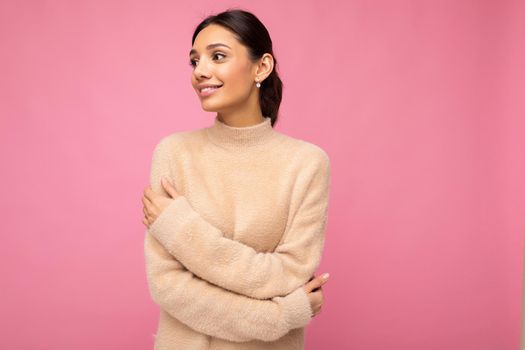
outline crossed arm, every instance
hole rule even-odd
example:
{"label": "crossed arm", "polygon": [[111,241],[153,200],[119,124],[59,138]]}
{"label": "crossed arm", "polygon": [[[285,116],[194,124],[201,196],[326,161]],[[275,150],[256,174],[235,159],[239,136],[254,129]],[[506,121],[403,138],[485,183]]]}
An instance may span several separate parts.
{"label": "crossed arm", "polygon": [[231,341],[242,342],[253,340],[273,341],[282,337],[292,329],[306,326],[310,322],[312,314],[308,298],[304,289],[300,287],[285,297],[276,297],[266,300],[259,300],[225,290],[199,278],[185,268],[158,243],[150,234],[146,232],[145,243],[145,253],[147,280],[151,297],[159,306],[173,317],[199,332]]}
{"label": "crossed arm", "polygon": [[[177,196],[169,206],[164,209],[150,227],[150,232],[165,248],[172,255],[190,271],[200,278],[231,291],[258,299],[266,299],[278,296],[285,296],[308,281],[319,265],[324,245],[330,182],[330,164],[328,156],[322,151],[309,160],[307,167],[298,179],[304,189],[300,196],[298,209],[292,214],[293,218],[277,248],[272,252],[258,252],[251,247],[240,242],[226,238],[220,230],[202,218],[192,207],[185,196]],[[169,162],[169,157],[161,155],[166,153],[161,144],[156,150],[157,158],[163,157],[165,162]],[[154,182],[160,179],[157,168],[151,177]]]}
{"label": "crossed arm", "polygon": [[[284,297],[276,296],[266,300],[259,300],[227,290],[198,277],[188,270],[173,256],[169,253],[151,233],[153,226],[152,224],[145,235],[144,247],[148,287],[153,300],[168,313],[190,327],[200,332],[232,341],[241,342],[256,339],[266,341],[276,340],[295,328],[304,327],[311,321],[312,312],[308,297],[302,286],[308,279],[302,282],[300,286]],[[164,191],[160,183],[160,177],[169,174],[169,144],[161,141],[156,147],[152,159],[150,182],[153,190],[160,193]]]}

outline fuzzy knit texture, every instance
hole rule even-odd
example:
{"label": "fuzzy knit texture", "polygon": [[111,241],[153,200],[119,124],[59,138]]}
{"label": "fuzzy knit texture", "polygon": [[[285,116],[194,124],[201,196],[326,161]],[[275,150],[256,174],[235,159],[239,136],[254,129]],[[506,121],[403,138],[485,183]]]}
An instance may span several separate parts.
{"label": "fuzzy knit texture", "polygon": [[315,144],[288,136],[275,130],[267,116],[261,123],[246,127],[232,127],[220,121],[216,115],[212,125],[196,130],[175,132],[160,139],[153,151],[149,183],[155,192],[166,194],[161,183],[161,176],[168,177],[179,195],[160,214],[146,231],[144,245],[147,282],[152,300],[160,306],[160,317],[154,343],[155,350],[252,349],[293,350],[304,349],[305,328],[312,319],[312,310],[303,285],[311,279],[320,263],[324,245],[328,208],[330,180],[330,162],[327,153]]}

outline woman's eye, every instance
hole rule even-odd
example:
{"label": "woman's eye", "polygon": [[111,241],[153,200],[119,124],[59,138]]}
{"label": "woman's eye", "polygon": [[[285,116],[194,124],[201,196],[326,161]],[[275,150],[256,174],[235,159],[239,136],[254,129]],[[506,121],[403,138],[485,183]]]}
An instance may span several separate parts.
{"label": "woman's eye", "polygon": [[[197,63],[196,64],[196,60],[192,59],[190,59],[189,64],[190,66],[195,67]],[[213,57],[216,57],[217,55],[225,57],[227,56],[221,53],[215,53],[214,52]]]}
{"label": "woman's eye", "polygon": [[221,53],[216,53],[215,52],[214,57],[217,55],[219,55],[225,57],[225,55]]}

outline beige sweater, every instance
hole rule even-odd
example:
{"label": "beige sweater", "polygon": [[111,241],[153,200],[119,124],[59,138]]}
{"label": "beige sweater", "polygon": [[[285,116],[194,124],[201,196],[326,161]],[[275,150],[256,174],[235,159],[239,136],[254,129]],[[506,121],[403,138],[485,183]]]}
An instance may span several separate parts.
{"label": "beige sweater", "polygon": [[312,311],[303,286],[314,274],[320,262],[324,244],[330,184],[330,163],[326,152],[317,145],[285,135],[272,128],[269,117],[259,124],[247,127],[230,127],[215,118],[213,125],[196,130],[176,132],[162,138],[153,151],[150,180],[152,190],[165,194],[160,181],[161,176],[168,177],[180,195],[160,214],[146,232],[144,249],[148,287],[152,298],[160,307],[160,317],[155,340],[155,349],[188,350],[213,349],[254,349],[291,350],[304,348],[304,328],[311,321]]}

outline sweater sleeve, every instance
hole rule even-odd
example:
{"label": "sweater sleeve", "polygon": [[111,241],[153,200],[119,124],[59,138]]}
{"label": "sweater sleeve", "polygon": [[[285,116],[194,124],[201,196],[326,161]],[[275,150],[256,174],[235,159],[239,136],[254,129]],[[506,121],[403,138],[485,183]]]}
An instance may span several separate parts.
{"label": "sweater sleeve", "polygon": [[313,275],[320,262],[324,244],[330,182],[330,160],[323,150],[318,156],[309,160],[308,166],[300,178],[304,189],[300,194],[299,207],[296,211],[279,244],[273,252],[258,252],[251,247],[242,243],[225,237],[221,231],[202,218],[192,207],[185,196],[178,196],[157,218],[150,227],[150,232],[166,249],[170,253],[190,271],[202,279],[228,290],[254,298],[263,299],[287,295],[300,286],[304,285]]}
{"label": "sweater sleeve", "polygon": [[310,322],[312,315],[308,297],[304,289],[300,287],[285,297],[276,297],[266,300],[258,300],[228,291],[199,278],[185,268],[171,255],[150,234],[146,233],[144,246],[148,287],[152,300],[173,317],[195,330],[202,333],[231,341],[242,342],[253,340],[272,341],[279,339],[292,329],[306,326]]}

